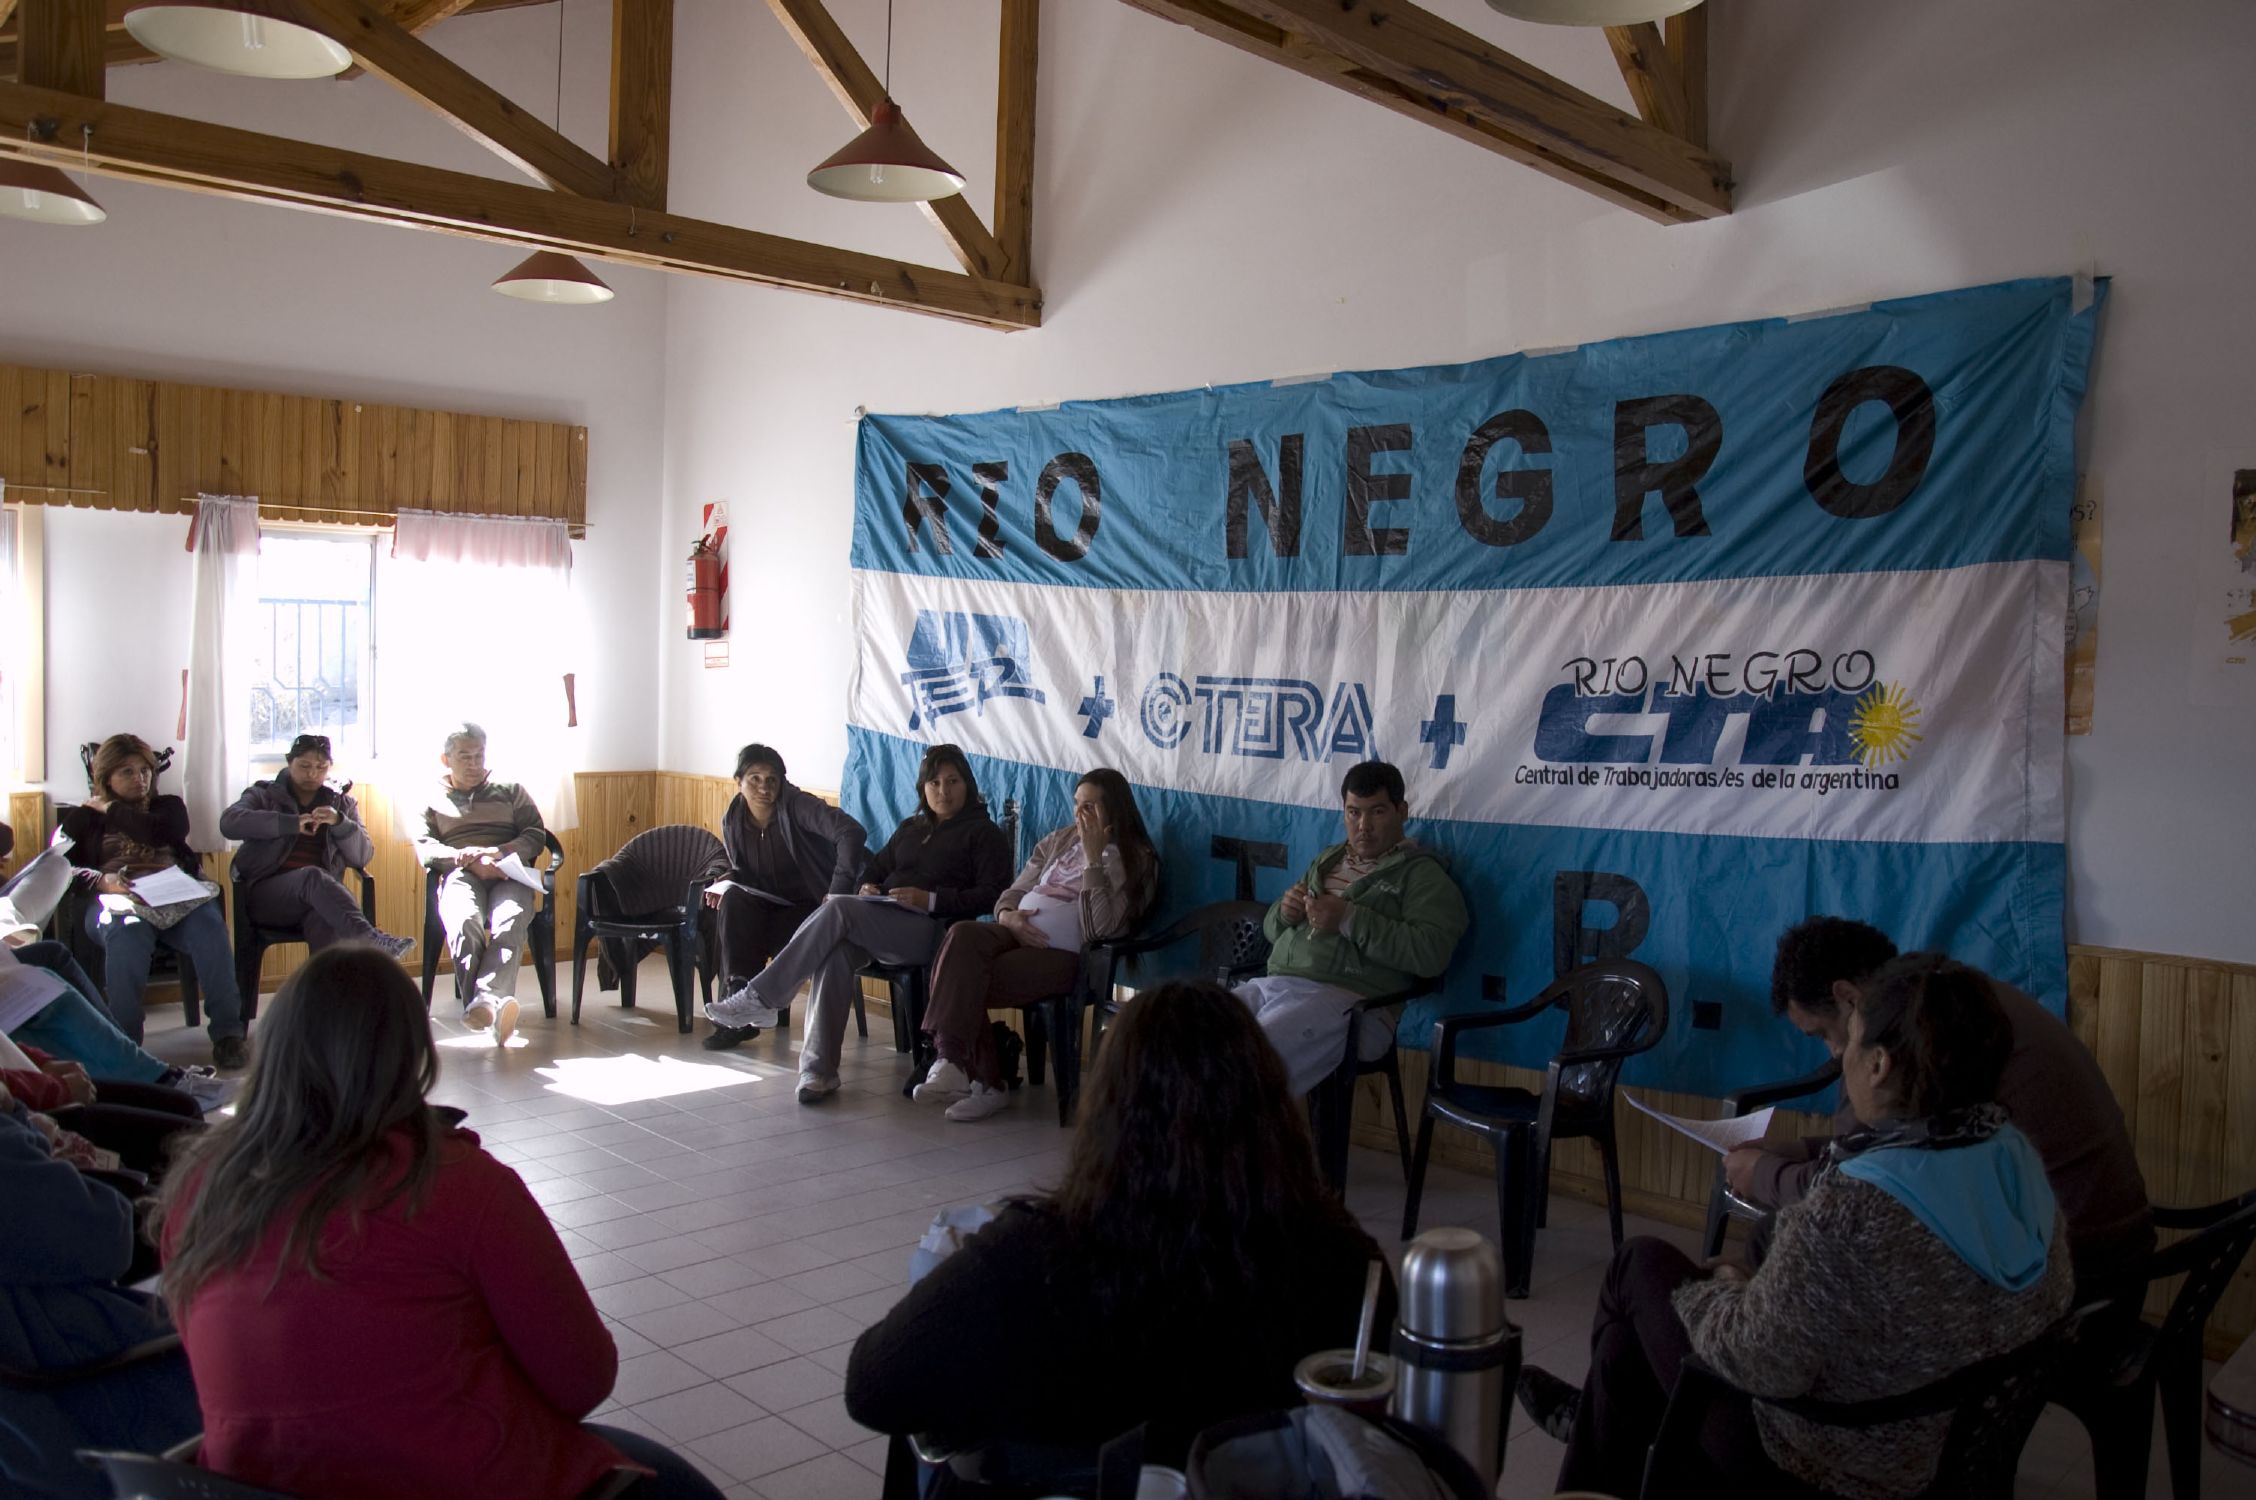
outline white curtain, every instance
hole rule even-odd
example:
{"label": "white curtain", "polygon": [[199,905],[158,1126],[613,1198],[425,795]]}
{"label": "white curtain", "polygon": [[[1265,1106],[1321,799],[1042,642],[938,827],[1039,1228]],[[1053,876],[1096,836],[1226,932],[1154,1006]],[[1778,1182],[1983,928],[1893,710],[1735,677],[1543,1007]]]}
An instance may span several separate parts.
{"label": "white curtain", "polygon": [[219,818],[245,784],[250,733],[250,630],[258,605],[257,559],[261,536],[255,498],[200,496],[187,545],[193,556],[193,595],[187,681],[184,792],[191,822],[191,848],[210,853],[228,846],[218,831]]}
{"label": "white curtain", "polygon": [[451,515],[406,510],[399,514],[390,555],[380,557],[376,633],[380,781],[405,820],[411,820],[427,781],[439,776],[444,737],[451,727],[469,719],[488,730],[487,764],[494,779],[524,784],[554,832],[578,826],[573,776],[580,764],[580,736],[572,724],[564,680],[579,659],[579,624],[570,596],[571,542],[568,525],[561,520]]}

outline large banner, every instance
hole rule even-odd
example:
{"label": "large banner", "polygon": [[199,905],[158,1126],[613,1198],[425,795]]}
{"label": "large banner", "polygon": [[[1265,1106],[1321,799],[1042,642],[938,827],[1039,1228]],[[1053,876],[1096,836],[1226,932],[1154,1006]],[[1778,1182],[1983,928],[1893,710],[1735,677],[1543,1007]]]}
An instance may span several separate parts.
{"label": "large banner", "polygon": [[[925,744],[961,743],[993,804],[1022,802],[1023,845],[1066,820],[1077,774],[1107,764],[1126,773],[1164,852],[1166,911],[1236,895],[1246,875],[1271,900],[1341,831],[1338,781],[1354,761],[1383,757],[1404,770],[1416,836],[1448,858],[1476,916],[1440,996],[1404,1017],[1403,1044],[1424,1046],[1434,1014],[1524,999],[1585,956],[1630,954],[1658,969],[1673,995],[1668,1038],[1629,1074],[1654,1085],[1708,1093],[1792,1072],[1812,1055],[1768,1010],[1768,973],[1778,933],[1813,912],[1872,920],[1907,948],[1942,947],[2061,1006],[2065,993],[2062,725],[2074,434],[2103,289],[2061,279],[2010,283],[1806,319],[1730,325],[1467,364],[959,416],[864,418],[857,467],[847,803],[881,840],[914,806],[913,771]],[[1558,1018],[1475,1034],[1474,1051],[1540,1066],[1564,1027]]]}

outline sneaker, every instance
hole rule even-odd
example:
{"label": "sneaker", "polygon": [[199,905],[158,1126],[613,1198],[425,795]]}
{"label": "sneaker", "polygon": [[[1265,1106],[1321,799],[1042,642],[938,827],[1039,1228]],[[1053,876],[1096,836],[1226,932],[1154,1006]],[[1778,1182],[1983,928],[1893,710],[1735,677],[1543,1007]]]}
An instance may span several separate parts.
{"label": "sneaker", "polygon": [[1010,1096],[1007,1088],[994,1088],[974,1082],[968,1093],[945,1109],[945,1118],[955,1121],[975,1121],[985,1119],[1008,1106]]}
{"label": "sneaker", "polygon": [[506,997],[498,1002],[493,1023],[493,1033],[496,1047],[505,1046],[515,1032],[520,1012],[519,1002],[514,997]]}
{"label": "sneaker", "polygon": [[403,958],[417,945],[414,938],[399,936],[378,932],[370,941],[382,951],[395,960]]}
{"label": "sneaker", "polygon": [[950,1102],[968,1095],[972,1090],[972,1082],[959,1066],[942,1057],[933,1064],[925,1080],[913,1089],[911,1097],[918,1102]]}
{"label": "sneaker", "polygon": [[1517,1397],[1520,1405],[1540,1429],[1556,1441],[1564,1443],[1570,1439],[1582,1397],[1580,1388],[1536,1366],[1529,1365],[1522,1368],[1517,1381]]}
{"label": "sneaker", "polygon": [[733,1027],[773,1027],[778,1023],[779,1011],[761,1002],[753,984],[749,982],[733,993],[704,1007],[704,1013],[709,1021]]}
{"label": "sneaker", "polygon": [[193,1099],[201,1113],[208,1115],[224,1107],[234,1099],[240,1088],[240,1080],[189,1074],[176,1082],[173,1086]]}
{"label": "sneaker", "polygon": [[802,1072],[799,1078],[797,1097],[800,1104],[817,1104],[841,1088],[841,1080],[837,1074],[824,1075]]}
{"label": "sneaker", "polygon": [[465,1027],[474,1032],[485,1032],[494,1026],[496,1018],[496,1008],[490,1000],[482,996],[475,999],[464,1008],[462,1019]]}
{"label": "sneaker", "polygon": [[212,1051],[213,1063],[217,1069],[230,1070],[240,1069],[248,1066],[250,1058],[247,1037],[238,1035],[221,1038],[214,1042]]}
{"label": "sneaker", "polygon": [[758,1037],[761,1029],[757,1026],[731,1026],[715,1022],[701,1044],[705,1050],[722,1051],[732,1049]]}

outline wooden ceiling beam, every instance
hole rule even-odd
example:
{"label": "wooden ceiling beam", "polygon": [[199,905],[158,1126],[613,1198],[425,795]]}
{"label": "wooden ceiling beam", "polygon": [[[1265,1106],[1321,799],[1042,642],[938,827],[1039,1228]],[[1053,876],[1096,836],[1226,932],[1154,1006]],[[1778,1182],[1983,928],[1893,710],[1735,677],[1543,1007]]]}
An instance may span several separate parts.
{"label": "wooden ceiling beam", "polygon": [[673,47],[673,0],[613,0],[610,97],[609,161],[617,177],[620,197],[639,206],[662,210],[666,206],[670,139],[670,82]]}
{"label": "wooden ceiling beam", "polygon": [[150,112],[14,83],[0,83],[0,154],[131,180],[152,182],[241,199],[435,230],[530,250],[545,248],[619,264],[703,275],[907,310],[1000,330],[1039,326],[1041,303],[1032,289],[502,180],[433,168]]}
{"label": "wooden ceiling beam", "polygon": [[1032,286],[1033,188],[1035,164],[1035,120],[1038,55],[1039,0],[1001,0],[993,231],[1003,256],[1003,279]]}
{"label": "wooden ceiling beam", "polygon": [[19,58],[21,82],[100,99],[105,90],[104,24],[103,0],[24,0],[19,19]]}
{"label": "wooden ceiling beam", "polygon": [[1682,83],[1686,102],[1685,140],[1704,150],[1709,147],[1709,47],[1709,10],[1705,4],[1667,19],[1664,30],[1664,45]]}
{"label": "wooden ceiling beam", "polygon": [[[469,4],[471,0],[396,0],[389,10],[393,20],[411,35],[420,36],[432,26],[459,13]],[[357,62],[338,76],[340,81],[350,81],[365,74],[365,68]]]}
{"label": "wooden ceiling beam", "polygon": [[1417,7],[1392,0],[1124,0],[1134,6],[1389,108],[1662,222],[1692,222],[1730,212],[1729,166],[1707,153],[1549,75]]}
{"label": "wooden ceiling beam", "polygon": [[1651,22],[1604,29],[1607,39],[1639,115],[1647,123],[1680,139],[1690,140],[1690,106],[1680,69],[1666,46],[1660,26]]}
{"label": "wooden ceiling beam", "polygon": [[[876,105],[885,98],[885,88],[819,0],[767,0],[770,8],[859,127],[867,128]],[[916,206],[934,224],[966,271],[978,277],[1001,278],[1008,256],[961,193]]]}
{"label": "wooden ceiling beam", "polygon": [[0,25],[4,25],[9,22],[16,7],[17,0],[0,0]]}

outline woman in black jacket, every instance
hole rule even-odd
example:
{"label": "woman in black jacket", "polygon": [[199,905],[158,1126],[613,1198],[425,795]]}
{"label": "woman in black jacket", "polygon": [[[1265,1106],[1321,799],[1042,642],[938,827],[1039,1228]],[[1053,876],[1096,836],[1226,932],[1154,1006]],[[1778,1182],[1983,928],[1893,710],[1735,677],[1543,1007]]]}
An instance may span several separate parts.
{"label": "woman in black jacket", "polygon": [[798,1099],[816,1104],[841,1086],[837,1070],[858,968],[873,958],[901,964],[930,962],[948,922],[985,915],[1012,877],[1012,852],[1003,831],[990,819],[965,754],[952,743],[928,748],[918,771],[919,806],[869,864],[857,895],[834,895],[823,902],[757,976],[705,1009],[709,1021],[728,1026],[771,1026],[804,981],[814,985],[800,1062]]}
{"label": "woman in black jacket", "polygon": [[[866,855],[866,829],[843,810],[788,782],[784,760],[773,748],[755,742],[740,749],[733,775],[739,790],[724,813],[721,833],[728,869],[705,893],[705,905],[715,911],[724,995],[734,995],[772,959],[827,895],[853,892]],[[727,1050],[759,1035],[759,1026],[716,1023],[702,1045],[709,1050]]]}

